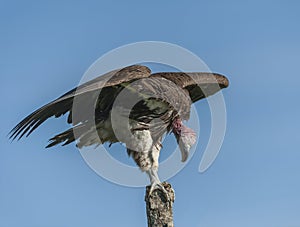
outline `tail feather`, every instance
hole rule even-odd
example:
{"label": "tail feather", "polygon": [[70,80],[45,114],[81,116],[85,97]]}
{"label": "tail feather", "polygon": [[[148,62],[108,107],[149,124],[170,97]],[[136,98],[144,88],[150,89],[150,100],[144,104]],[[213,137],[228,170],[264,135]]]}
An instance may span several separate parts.
{"label": "tail feather", "polygon": [[102,144],[107,141],[107,138],[104,139],[100,137],[97,131],[100,127],[101,129],[101,123],[97,129],[95,125],[93,125],[93,126],[89,124],[81,124],[73,127],[57,135],[56,135],[49,140],[49,144],[45,147],[47,148],[63,143],[62,146],[64,146],[73,142],[77,140],[76,146],[80,148],[84,146],[87,146],[95,144]]}
{"label": "tail feather", "polygon": [[74,133],[73,132],[73,128],[71,128],[53,137],[49,140],[49,144],[45,147],[48,148],[54,146],[58,144],[63,143],[63,146],[68,144],[74,141],[75,141]]}

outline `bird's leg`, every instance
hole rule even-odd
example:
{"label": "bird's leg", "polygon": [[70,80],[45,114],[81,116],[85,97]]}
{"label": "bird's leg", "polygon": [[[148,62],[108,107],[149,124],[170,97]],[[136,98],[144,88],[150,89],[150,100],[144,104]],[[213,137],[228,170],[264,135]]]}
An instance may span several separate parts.
{"label": "bird's leg", "polygon": [[150,179],[151,185],[149,193],[149,196],[152,196],[151,195],[155,189],[157,189],[161,191],[165,196],[165,198],[168,202],[170,199],[169,200],[169,195],[168,193],[162,184],[158,176],[159,158],[160,151],[161,147],[161,145],[159,142],[152,147],[151,157],[152,155],[152,164],[151,168],[147,171],[148,174]]}
{"label": "bird's leg", "polygon": [[161,183],[161,181],[159,179],[158,174],[156,169],[150,169],[147,173],[150,179],[151,185],[149,193],[149,195],[150,197],[153,192],[153,191],[157,189],[164,193],[164,195],[167,202],[168,201],[170,200],[169,195],[167,191]]}

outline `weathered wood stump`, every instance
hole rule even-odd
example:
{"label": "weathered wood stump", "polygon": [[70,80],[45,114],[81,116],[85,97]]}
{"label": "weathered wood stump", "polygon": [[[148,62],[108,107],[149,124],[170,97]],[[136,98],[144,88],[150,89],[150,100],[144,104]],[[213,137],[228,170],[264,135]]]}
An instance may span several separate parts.
{"label": "weathered wood stump", "polygon": [[175,195],[174,191],[169,183],[165,182],[162,183],[162,184],[168,193],[169,199],[169,201],[167,201],[166,196],[161,190],[157,189],[152,192],[151,196],[149,196],[150,186],[146,186],[146,193],[145,197],[146,205],[147,218],[148,222],[148,227],[174,227],[173,220],[173,210],[172,212],[173,203],[175,199]]}

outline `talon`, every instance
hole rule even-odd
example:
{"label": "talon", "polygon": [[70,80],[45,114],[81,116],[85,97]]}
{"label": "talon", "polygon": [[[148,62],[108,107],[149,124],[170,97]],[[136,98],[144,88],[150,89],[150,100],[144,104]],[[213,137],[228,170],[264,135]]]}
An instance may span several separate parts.
{"label": "talon", "polygon": [[170,199],[169,195],[167,191],[161,183],[155,183],[151,184],[151,187],[149,193],[149,198],[155,189],[156,191],[156,189],[161,191],[162,193],[163,191],[164,196],[166,200],[166,201],[170,201]]}
{"label": "talon", "polygon": [[151,184],[150,190],[148,196],[150,197],[154,190],[158,189],[159,190],[160,190],[165,198],[166,201],[171,201],[168,191],[166,190],[159,179],[157,172],[157,170],[153,169],[150,170],[146,172],[149,176]]}

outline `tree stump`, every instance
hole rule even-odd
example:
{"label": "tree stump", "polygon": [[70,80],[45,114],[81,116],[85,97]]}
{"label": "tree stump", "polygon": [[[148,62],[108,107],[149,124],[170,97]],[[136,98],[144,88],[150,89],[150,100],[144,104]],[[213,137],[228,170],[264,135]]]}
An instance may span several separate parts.
{"label": "tree stump", "polygon": [[166,196],[164,194],[161,190],[157,189],[152,192],[151,196],[149,196],[150,186],[146,186],[146,193],[145,197],[146,205],[147,218],[148,222],[148,227],[174,227],[173,220],[173,210],[172,212],[173,203],[175,199],[175,195],[174,191],[169,183],[165,182],[162,183],[162,184],[168,193],[169,199],[169,201],[166,200]]}

